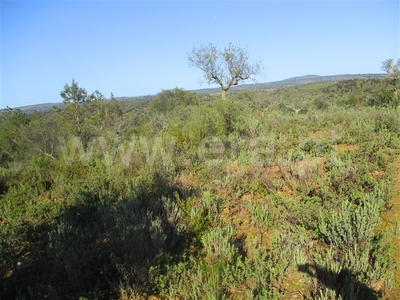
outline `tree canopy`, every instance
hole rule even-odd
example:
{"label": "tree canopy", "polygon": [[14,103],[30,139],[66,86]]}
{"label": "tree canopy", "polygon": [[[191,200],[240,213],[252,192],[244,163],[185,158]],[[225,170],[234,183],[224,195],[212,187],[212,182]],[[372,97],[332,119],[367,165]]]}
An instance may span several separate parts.
{"label": "tree canopy", "polygon": [[60,95],[64,100],[65,105],[72,104],[82,103],[86,101],[87,97],[87,93],[85,89],[81,88],[79,88],[78,84],[73,78],[72,83],[70,87],[67,83],[64,87],[64,90],[60,92]]}
{"label": "tree canopy", "polygon": [[216,83],[222,88],[222,98],[225,99],[226,93],[232,85],[237,85],[242,81],[249,79],[255,80],[255,76],[261,73],[262,65],[260,61],[251,62],[247,49],[230,44],[222,50],[218,49],[218,47],[210,43],[208,46],[201,46],[197,48],[194,47],[192,51],[188,56],[189,64],[201,70],[205,79],[208,84]]}

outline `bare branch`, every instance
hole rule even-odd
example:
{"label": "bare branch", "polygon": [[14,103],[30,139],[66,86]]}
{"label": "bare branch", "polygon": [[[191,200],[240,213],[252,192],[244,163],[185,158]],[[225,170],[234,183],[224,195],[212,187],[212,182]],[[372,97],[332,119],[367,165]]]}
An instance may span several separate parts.
{"label": "bare branch", "polygon": [[292,105],[287,104],[283,103],[284,106],[292,110],[297,114],[306,107],[304,107],[305,101],[305,99],[303,98],[300,104],[301,104],[301,107],[300,108],[292,106]]}

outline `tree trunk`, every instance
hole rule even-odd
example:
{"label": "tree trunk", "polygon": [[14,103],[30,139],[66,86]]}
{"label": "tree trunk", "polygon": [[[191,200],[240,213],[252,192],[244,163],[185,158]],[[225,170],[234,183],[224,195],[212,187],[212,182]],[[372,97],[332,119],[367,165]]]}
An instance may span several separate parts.
{"label": "tree trunk", "polygon": [[223,89],[222,92],[222,99],[225,100],[226,100],[226,90]]}
{"label": "tree trunk", "polygon": [[80,116],[80,112],[79,105],[80,104],[76,103],[74,105],[74,112],[76,121],[77,129],[80,136],[81,133],[81,129]]}

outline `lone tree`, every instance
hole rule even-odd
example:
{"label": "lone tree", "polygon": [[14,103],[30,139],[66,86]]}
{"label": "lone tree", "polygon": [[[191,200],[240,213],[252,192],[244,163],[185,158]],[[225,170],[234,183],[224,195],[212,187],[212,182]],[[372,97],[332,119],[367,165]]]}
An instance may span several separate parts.
{"label": "lone tree", "polygon": [[72,83],[70,87],[67,83],[64,87],[64,90],[60,92],[60,96],[64,99],[64,103],[67,107],[71,105],[73,109],[74,116],[77,128],[78,133],[81,134],[82,128],[81,111],[80,104],[85,103],[88,98],[88,97],[87,93],[85,89],[79,88],[77,83],[73,78]]}
{"label": "lone tree", "polygon": [[241,81],[249,79],[255,80],[253,77],[261,73],[262,67],[261,62],[251,62],[247,50],[231,44],[222,51],[212,44],[211,43],[207,46],[202,46],[198,48],[193,48],[192,52],[188,55],[189,64],[202,70],[205,80],[209,84],[216,83],[221,86],[222,92],[222,98],[226,99],[226,93],[232,85],[236,85]]}

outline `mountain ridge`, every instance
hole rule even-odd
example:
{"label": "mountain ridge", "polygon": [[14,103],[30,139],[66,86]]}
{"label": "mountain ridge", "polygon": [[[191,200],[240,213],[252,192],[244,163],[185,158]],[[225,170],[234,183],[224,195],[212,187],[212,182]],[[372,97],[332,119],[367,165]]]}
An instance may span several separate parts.
{"label": "mountain ridge", "polygon": [[[328,75],[315,75],[311,74],[307,75],[293,77],[277,81],[268,82],[264,83],[244,84],[239,86],[235,86],[231,87],[230,91],[237,91],[245,89],[262,90],[275,89],[286,88],[304,85],[311,84],[332,82],[332,83],[344,80],[359,79],[364,79],[383,78],[386,74],[380,74],[369,73],[365,74],[350,74]],[[199,92],[215,90],[215,92],[219,92],[221,88],[204,88],[206,89],[190,90],[194,92]]]}

